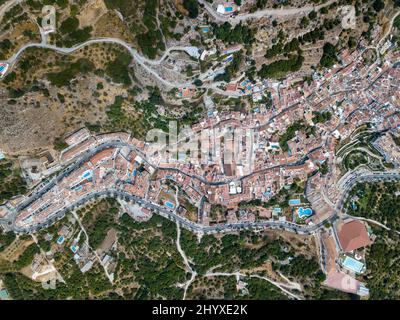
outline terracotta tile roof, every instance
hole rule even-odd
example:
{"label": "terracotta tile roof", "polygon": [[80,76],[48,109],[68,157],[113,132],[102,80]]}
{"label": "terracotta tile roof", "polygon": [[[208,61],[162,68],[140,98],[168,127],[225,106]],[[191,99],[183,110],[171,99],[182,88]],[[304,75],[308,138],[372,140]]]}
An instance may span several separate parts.
{"label": "terracotta tile roof", "polygon": [[237,87],[237,83],[229,83],[226,88],[226,91],[236,91]]}
{"label": "terracotta tile roof", "polygon": [[347,252],[355,250],[359,248],[367,246],[371,244],[371,241],[365,227],[364,223],[355,219],[354,221],[349,222],[342,225],[338,233],[340,243],[344,251]]}
{"label": "terracotta tile roof", "polygon": [[110,158],[113,154],[115,150],[114,148],[110,148],[101,151],[94,155],[90,160],[90,161],[94,166],[99,162],[106,158]]}

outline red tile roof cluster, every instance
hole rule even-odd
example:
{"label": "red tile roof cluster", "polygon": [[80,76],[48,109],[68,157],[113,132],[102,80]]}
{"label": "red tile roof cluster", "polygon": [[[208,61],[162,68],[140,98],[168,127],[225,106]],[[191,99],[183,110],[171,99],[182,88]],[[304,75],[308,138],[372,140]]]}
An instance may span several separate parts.
{"label": "red tile roof cluster", "polygon": [[365,227],[364,223],[355,219],[354,221],[349,222],[342,225],[338,233],[340,243],[344,251],[348,252],[370,245],[371,241]]}

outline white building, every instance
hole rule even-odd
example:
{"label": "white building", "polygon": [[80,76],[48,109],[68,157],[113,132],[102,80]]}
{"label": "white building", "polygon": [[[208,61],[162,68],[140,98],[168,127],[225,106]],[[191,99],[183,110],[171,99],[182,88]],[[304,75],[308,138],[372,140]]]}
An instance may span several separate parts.
{"label": "white building", "polygon": [[217,13],[224,15],[228,15],[236,12],[239,11],[239,7],[236,4],[232,3],[225,3],[223,4],[219,4],[217,7]]}

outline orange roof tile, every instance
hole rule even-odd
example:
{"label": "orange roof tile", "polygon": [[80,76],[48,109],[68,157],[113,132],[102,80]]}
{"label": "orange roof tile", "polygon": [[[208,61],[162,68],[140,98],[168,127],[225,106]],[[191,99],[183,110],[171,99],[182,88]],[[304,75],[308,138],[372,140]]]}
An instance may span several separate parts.
{"label": "orange roof tile", "polygon": [[340,243],[344,251],[347,252],[351,251],[370,245],[371,241],[365,227],[364,223],[355,219],[354,221],[349,222],[342,225],[338,233]]}

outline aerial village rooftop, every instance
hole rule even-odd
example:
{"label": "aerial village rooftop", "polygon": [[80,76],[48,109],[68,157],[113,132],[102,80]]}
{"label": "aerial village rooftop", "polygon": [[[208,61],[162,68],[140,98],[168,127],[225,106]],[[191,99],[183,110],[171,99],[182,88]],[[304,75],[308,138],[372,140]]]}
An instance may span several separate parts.
{"label": "aerial village rooftop", "polygon": [[[147,141],[141,141],[124,132],[94,135],[84,128],[73,133],[64,140],[68,145],[54,164],[71,170],[64,170],[45,192],[39,192],[46,185],[39,180],[30,194],[16,197],[0,207],[0,218],[12,217],[17,212],[13,227],[20,232],[30,232],[53,221],[74,206],[94,196],[116,191],[142,199],[153,206],[180,216],[201,226],[219,225],[213,216],[213,206],[227,207],[226,224],[232,224],[276,221],[312,226],[326,221],[337,208],[336,204],[342,200],[344,188],[352,178],[351,174],[342,176],[332,165],[336,142],[346,139],[359,127],[367,122],[379,130],[397,130],[400,123],[396,109],[400,100],[398,54],[388,51],[380,68],[377,64],[366,65],[357,50],[352,53],[342,52],[339,64],[321,74],[314,74],[314,82],[298,84],[294,79],[288,78],[280,85],[262,80],[253,83],[245,79],[226,85],[225,90],[252,96],[257,106],[249,115],[238,112],[221,113],[213,112],[190,129],[196,133],[201,146],[198,151],[204,163],[198,163],[198,156],[187,151],[187,145],[181,141],[177,142],[178,158],[171,159],[168,148],[159,148]],[[344,291],[366,296],[368,289],[354,277],[366,270],[364,250],[374,241],[374,237],[365,222],[348,219],[333,224],[321,241],[323,265],[327,276],[326,285]],[[264,207],[261,203],[266,203],[282,190],[290,188],[295,183],[306,183],[303,194],[293,195],[284,206]],[[292,124],[300,121],[316,129],[310,134],[297,129],[295,136],[289,139],[285,149],[279,139]],[[384,136],[375,142],[378,149],[389,160],[398,165],[400,149],[389,148]],[[324,123],[313,123],[313,115],[321,110],[331,112],[333,117]],[[186,200],[199,210],[191,212],[179,205]],[[263,96],[268,94],[272,100],[272,108],[261,103]],[[320,169],[324,164],[330,168],[328,174],[323,174]],[[232,138],[239,131],[244,133],[239,141]],[[257,198],[260,204],[252,207],[247,205]],[[181,89],[181,97],[189,95],[188,89]],[[144,216],[151,214],[148,209],[142,208]],[[181,191],[176,193],[170,182]]]}

